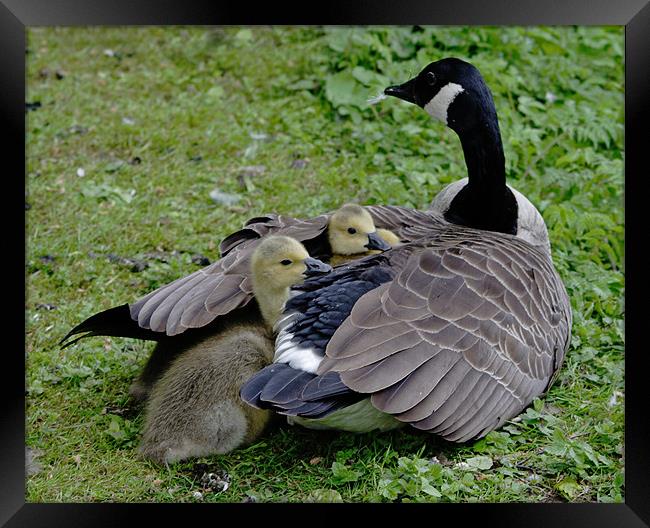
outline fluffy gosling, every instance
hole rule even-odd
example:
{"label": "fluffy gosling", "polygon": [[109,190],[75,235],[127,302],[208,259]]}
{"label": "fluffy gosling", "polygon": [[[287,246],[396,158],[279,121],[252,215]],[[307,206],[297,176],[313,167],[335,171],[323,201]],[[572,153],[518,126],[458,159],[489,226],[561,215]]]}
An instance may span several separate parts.
{"label": "fluffy gosling", "polygon": [[239,396],[240,388],[252,375],[272,362],[274,347],[271,330],[289,297],[291,285],[300,283],[306,277],[331,271],[330,266],[310,257],[302,244],[288,237],[269,236],[260,242],[252,255],[251,266],[254,293],[263,317],[263,322],[238,323],[187,347],[172,363],[153,388],[147,405],[143,436],[140,452],[145,458],[168,464],[188,458],[227,453],[238,447],[249,444],[260,436],[273,417],[272,411],[255,409],[242,402]]}
{"label": "fluffy gosling", "polygon": [[328,226],[328,237],[333,255],[329,262],[333,266],[337,266],[365,256],[382,252],[400,243],[399,238],[392,232],[386,229],[376,229],[373,219],[366,209],[356,204],[345,204],[331,216]]}

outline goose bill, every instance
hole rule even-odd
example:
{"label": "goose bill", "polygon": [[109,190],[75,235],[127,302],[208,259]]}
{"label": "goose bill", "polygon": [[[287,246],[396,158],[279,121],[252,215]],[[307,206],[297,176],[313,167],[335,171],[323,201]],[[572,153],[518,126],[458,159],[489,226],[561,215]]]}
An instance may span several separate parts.
{"label": "goose bill", "polygon": [[410,103],[417,104],[415,96],[415,86],[416,78],[414,78],[400,85],[396,85],[390,86],[383,91],[385,95],[393,96],[406,101]]}
{"label": "goose bill", "polygon": [[319,260],[310,257],[303,260],[306,267],[305,273],[303,273],[306,277],[310,277],[324,274],[328,273],[332,271],[332,267],[329,265],[324,263]]}
{"label": "goose bill", "polygon": [[368,234],[368,244],[365,245],[366,248],[370,250],[375,250],[386,251],[392,247],[378,235],[376,231]]}

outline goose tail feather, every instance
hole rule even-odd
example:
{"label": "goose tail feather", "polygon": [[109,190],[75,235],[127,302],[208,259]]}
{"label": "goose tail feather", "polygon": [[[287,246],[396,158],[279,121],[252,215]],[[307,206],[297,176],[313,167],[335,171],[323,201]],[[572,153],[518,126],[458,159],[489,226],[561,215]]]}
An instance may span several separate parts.
{"label": "goose tail feather", "polygon": [[[157,341],[162,339],[166,334],[142,328],[131,318],[129,304],[125,304],[108,309],[91,316],[70,330],[66,335],[59,343],[62,349],[72,345],[81,339],[92,336],[100,336],[123,337]],[[75,339],[69,340],[74,336],[80,336]]]}

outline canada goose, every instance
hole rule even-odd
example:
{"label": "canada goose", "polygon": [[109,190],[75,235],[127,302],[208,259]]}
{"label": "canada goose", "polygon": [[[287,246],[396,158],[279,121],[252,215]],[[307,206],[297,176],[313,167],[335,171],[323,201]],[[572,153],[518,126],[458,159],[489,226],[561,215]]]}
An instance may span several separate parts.
{"label": "canada goose", "polygon": [[[345,204],[334,213],[328,221],[327,238],[331,255],[329,259],[331,265],[337,265],[371,253],[378,253],[390,247],[386,242],[386,238],[394,242],[397,237],[388,230],[381,230],[383,237],[377,237],[372,219],[364,208],[355,204]],[[145,365],[142,373],[132,384],[129,390],[131,397],[136,401],[142,401],[147,398],[153,384],[167,367],[170,360],[187,348],[187,342],[193,343],[197,341],[197,331],[188,335],[182,335],[159,342]],[[260,321],[260,316],[245,307],[235,311],[237,315],[228,314],[228,318],[220,324],[227,324],[235,317],[241,322]],[[213,323],[198,333],[199,339],[207,339],[218,334],[219,329]],[[264,307],[264,302],[252,303]]]}
{"label": "canada goose", "polygon": [[260,242],[252,253],[251,262],[251,276],[254,296],[260,308],[261,314],[267,326],[271,329],[281,314],[290,292],[289,288],[301,282],[308,277],[319,275],[332,271],[332,267],[316,259],[312,258],[302,244],[294,239],[286,236],[271,235]]}
{"label": "canada goose", "polygon": [[191,457],[225,453],[256,440],[273,418],[272,412],[243,406],[238,397],[240,388],[249,376],[270,363],[273,353],[273,341],[263,325],[243,323],[225,327],[222,331],[183,348],[182,353],[175,356],[161,376],[152,386],[147,400],[140,452],[144,457],[160,463],[169,463]]}
{"label": "canada goose", "polygon": [[[100,335],[137,338],[158,341],[140,375],[132,384],[129,390],[131,398],[136,401],[145,401],[155,380],[159,378],[174,357],[182,351],[216,335],[231,324],[262,320],[256,303],[249,303],[253,297],[250,267],[250,259],[253,251],[261,239],[268,234],[287,235],[299,240],[304,240],[311,252],[323,259],[340,263],[374,251],[382,251],[391,247],[376,233],[372,218],[364,208],[355,204],[345,204],[332,214],[322,215],[309,221],[275,215],[250,219],[243,229],[226,238],[221,245],[222,259],[194,273],[155,290],[133,305],[126,304],[103,311],[90,317],[71,330],[62,341],[64,348],[84,337]],[[75,340],[66,341],[72,337],[80,334]]]}
{"label": "canada goose", "polygon": [[273,354],[272,328],[289,296],[289,287],[311,276],[332,271],[330,266],[310,257],[302,245],[290,237],[270,236],[263,239],[252,254],[251,271],[254,294],[265,324],[253,323],[238,323],[224,329],[216,335],[209,336],[183,351],[173,362],[154,386],[147,404],[142,442],[140,451],[143,456],[161,463],[170,463],[187,458],[228,452],[257,438],[272,418],[271,411],[258,410],[244,404],[239,397],[240,386],[256,372],[271,362]]}
{"label": "canada goose", "polygon": [[[389,227],[407,242],[380,255],[367,257],[298,286],[278,324],[274,363],[259,372],[241,388],[242,399],[253,406],[272,409],[307,427],[364,431],[393,428],[403,422],[458,443],[483,436],[516,415],[550,387],[570,342],[571,310],[566,290],[552,264],[545,225],[536,223],[539,212],[505,185],[505,164],[496,114],[491,95],[476,67],[452,57],[428,65],[415,78],[384,92],[418,105],[453,129],[460,137],[468,169],[468,183],[454,188],[428,212],[368,208],[378,227]],[[519,233],[522,225],[535,233]],[[400,219],[411,224],[399,227]]]}

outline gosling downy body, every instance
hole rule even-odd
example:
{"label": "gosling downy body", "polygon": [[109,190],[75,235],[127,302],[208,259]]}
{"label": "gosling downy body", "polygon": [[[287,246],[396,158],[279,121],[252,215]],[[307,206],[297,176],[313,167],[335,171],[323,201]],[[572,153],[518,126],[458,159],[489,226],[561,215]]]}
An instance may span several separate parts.
{"label": "gosling downy body", "polygon": [[239,391],[245,381],[272,361],[273,353],[272,327],[289,297],[289,287],[302,281],[306,278],[332,271],[330,266],[310,257],[302,245],[291,238],[270,236],[265,238],[252,255],[251,263],[254,294],[264,322],[239,323],[230,325],[217,334],[207,336],[183,350],[155,384],[147,404],[142,442],[140,450],[143,456],[161,463],[171,463],[188,458],[226,453],[250,443],[259,437],[273,418],[271,411],[254,409],[241,401]]}
{"label": "gosling downy body", "polygon": [[[387,94],[415,103],[459,133],[468,168],[468,182],[453,189],[428,212],[389,208],[368,208],[377,226],[394,230],[405,243],[378,256],[368,257],[335,270],[328,276],[306,281],[290,301],[278,325],[274,363],[258,373],[242,387],[242,398],[254,407],[270,408],[307,427],[364,431],[390,428],[400,423],[441,435],[447,440],[461,442],[483,436],[520,412],[550,387],[570,342],[571,308],[564,286],[553,266],[546,228],[538,212],[505,184],[505,167],[497,119],[491,95],[477,69],[459,59],[445,59],[427,66],[414,80],[386,89]],[[360,287],[349,287],[356,280]]]}
{"label": "gosling downy body", "polygon": [[188,458],[226,453],[255,441],[272,421],[273,413],[242,405],[238,395],[241,386],[249,376],[269,364],[273,356],[273,339],[263,324],[244,324],[229,325],[220,332],[182,348],[152,387],[146,406],[140,453],[144,457],[159,463],[171,463]]}

